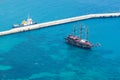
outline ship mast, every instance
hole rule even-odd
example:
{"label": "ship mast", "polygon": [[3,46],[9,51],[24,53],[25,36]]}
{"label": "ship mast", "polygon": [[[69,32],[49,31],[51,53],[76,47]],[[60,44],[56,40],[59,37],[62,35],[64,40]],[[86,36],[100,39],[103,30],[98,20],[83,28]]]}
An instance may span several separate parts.
{"label": "ship mast", "polygon": [[76,26],[74,24],[74,30],[73,35],[76,35]]}
{"label": "ship mast", "polygon": [[87,26],[85,31],[86,35],[86,39],[88,40],[89,34],[88,36],[89,31],[88,33],[88,28]]}
{"label": "ship mast", "polygon": [[80,37],[82,40],[82,23],[80,26]]}

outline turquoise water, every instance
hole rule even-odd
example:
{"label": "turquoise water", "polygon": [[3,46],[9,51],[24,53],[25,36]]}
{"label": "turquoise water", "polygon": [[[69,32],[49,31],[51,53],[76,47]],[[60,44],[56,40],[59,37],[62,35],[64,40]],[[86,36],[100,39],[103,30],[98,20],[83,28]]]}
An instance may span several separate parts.
{"label": "turquoise water", "polygon": [[[119,47],[120,43],[120,39],[119,36],[120,32],[119,28],[120,24],[120,18],[105,18],[103,19],[93,19],[75,22],[67,24],[59,25],[51,27],[36,30],[32,31],[5,36],[0,37],[0,79],[3,80],[120,80],[120,58],[119,60],[120,55],[120,51]],[[104,0],[101,4],[101,0],[86,0],[82,1],[76,0],[65,0],[67,1],[61,0],[58,1],[54,0],[50,1],[46,0],[23,0],[25,1],[11,0],[13,1],[6,0],[0,2],[0,29],[1,31],[5,30],[10,29],[12,24],[15,23],[20,23],[21,21],[22,20],[27,18],[28,14],[30,14],[33,19],[39,23],[54,20],[71,17],[77,16],[90,13],[116,12],[119,12],[119,6],[120,4],[118,0],[115,0],[110,2],[109,0]],[[72,33],[73,27],[73,25],[78,25],[78,27],[80,23],[82,23],[87,26],[88,26],[89,30],[89,40],[93,42],[94,43],[99,42],[103,45],[102,46],[98,48],[94,48],[91,50],[85,50],[69,45],[65,43],[64,38],[65,37],[70,33]]]}

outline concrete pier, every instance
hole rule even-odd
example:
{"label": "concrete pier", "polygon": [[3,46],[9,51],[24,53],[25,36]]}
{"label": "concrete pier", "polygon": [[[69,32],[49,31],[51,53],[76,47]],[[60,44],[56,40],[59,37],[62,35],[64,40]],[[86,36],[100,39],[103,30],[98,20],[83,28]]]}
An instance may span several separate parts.
{"label": "concrete pier", "polygon": [[71,22],[82,20],[94,18],[98,18],[111,17],[120,17],[120,13],[106,13],[102,14],[91,14],[80,16],[70,18],[64,19],[53,21],[42,23],[37,24],[29,26],[22,27],[10,29],[10,30],[0,32],[0,36],[11,34],[15,33],[22,32],[30,30],[32,30],[45,27],[57,25]]}

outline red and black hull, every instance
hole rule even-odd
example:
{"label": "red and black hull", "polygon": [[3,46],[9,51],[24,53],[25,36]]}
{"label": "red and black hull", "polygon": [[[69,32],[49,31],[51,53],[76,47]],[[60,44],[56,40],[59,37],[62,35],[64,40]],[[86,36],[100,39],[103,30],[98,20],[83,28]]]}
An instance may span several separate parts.
{"label": "red and black hull", "polygon": [[93,47],[91,45],[84,43],[78,42],[75,40],[71,39],[68,37],[69,38],[65,38],[66,42],[66,43],[76,46],[80,48],[87,49],[91,49]]}

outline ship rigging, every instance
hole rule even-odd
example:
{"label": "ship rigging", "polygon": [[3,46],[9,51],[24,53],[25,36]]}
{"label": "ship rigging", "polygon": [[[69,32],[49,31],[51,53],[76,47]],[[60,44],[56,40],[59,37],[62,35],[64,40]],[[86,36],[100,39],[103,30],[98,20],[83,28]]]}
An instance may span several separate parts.
{"label": "ship rigging", "polygon": [[[82,24],[81,26],[80,24],[80,32],[79,30],[80,34],[80,36],[79,38],[76,34],[77,29],[76,31],[76,26],[74,26],[74,28],[73,35],[69,34],[65,39],[66,43],[68,43],[75,46],[86,49],[91,49],[93,47],[97,47],[101,45],[99,43],[93,44],[88,40],[88,36],[89,32],[87,27],[83,28]],[[84,28],[85,36],[85,40],[83,37],[83,30]]]}

